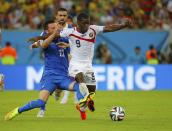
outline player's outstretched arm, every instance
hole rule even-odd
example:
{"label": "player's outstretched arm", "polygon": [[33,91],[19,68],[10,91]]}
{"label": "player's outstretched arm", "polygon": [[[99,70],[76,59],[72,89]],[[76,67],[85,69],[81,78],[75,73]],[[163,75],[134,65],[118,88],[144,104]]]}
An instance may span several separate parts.
{"label": "player's outstretched arm", "polygon": [[[39,36],[33,37],[28,39],[27,42],[32,42],[32,43],[36,42],[40,40],[44,40],[48,38],[51,34],[47,34],[43,36]],[[57,29],[56,37],[60,37],[59,29],[58,31]]]}
{"label": "player's outstretched arm", "polygon": [[51,34],[47,34],[42,36],[38,36],[28,39],[27,43],[28,42],[32,42],[31,46],[30,44],[30,49],[41,47],[43,47],[43,49],[45,44],[45,48],[47,47],[45,43],[46,42],[47,43],[48,42],[49,44],[49,39],[51,44],[52,41],[51,39],[53,35],[53,38],[58,37],[60,37],[60,30],[58,25],[57,24],[55,31]]}
{"label": "player's outstretched arm", "polygon": [[36,42],[40,40],[44,40],[50,36],[52,34],[46,34],[48,35],[40,36],[33,37],[27,40],[27,42],[33,42],[31,43]]}
{"label": "player's outstretched arm", "polygon": [[132,19],[126,18],[124,19],[123,20],[123,24],[114,24],[106,25],[104,28],[103,32],[112,32],[117,31],[130,26],[134,24],[132,23],[134,23]]}
{"label": "player's outstretched arm", "polygon": [[30,49],[33,50],[31,49],[36,48],[40,47],[43,42],[43,40],[39,40],[35,42],[30,45]]}

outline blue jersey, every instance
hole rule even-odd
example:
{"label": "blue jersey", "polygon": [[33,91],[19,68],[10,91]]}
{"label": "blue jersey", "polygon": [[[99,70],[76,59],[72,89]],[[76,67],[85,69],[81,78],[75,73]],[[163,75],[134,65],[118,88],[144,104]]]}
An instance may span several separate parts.
{"label": "blue jersey", "polygon": [[[69,43],[69,41],[67,37],[61,37],[59,38],[55,38],[51,44],[45,49],[43,49],[44,54],[45,58],[44,57],[45,65],[44,72],[48,72],[51,73],[59,75],[65,75],[66,77],[66,73],[68,76],[68,65],[69,67],[68,55],[70,52],[70,48],[66,48],[66,49],[61,48],[56,45],[57,43],[62,42]],[[66,24],[66,27],[64,28],[70,28],[73,26]],[[41,35],[42,36],[46,35],[46,32],[42,32]],[[46,73],[42,74],[44,75]]]}
{"label": "blue jersey", "polygon": [[60,38],[62,39],[56,39],[45,49],[43,49],[44,55],[45,55],[44,59],[45,61],[44,66],[44,70],[41,81],[41,90],[46,90],[50,92],[51,95],[57,87],[58,88],[65,90],[68,89],[69,85],[74,81],[74,79],[68,76],[68,69],[69,63],[68,58],[69,48],[66,48],[66,49],[58,47],[58,45],[56,45],[56,43],[65,41],[65,37],[64,39]]}
{"label": "blue jersey", "polygon": [[[44,69],[41,81],[41,90],[48,90],[50,93],[51,94],[57,87],[61,89],[68,89],[70,83],[74,81],[74,79],[68,76],[68,68],[69,64],[68,55],[70,52],[69,48],[66,48],[66,49],[58,47],[57,43],[62,42],[68,43],[68,38],[62,37],[64,38],[55,38],[49,46],[45,49],[43,49],[44,57]],[[47,33],[43,32],[42,35],[44,35]]]}
{"label": "blue jersey", "polygon": [[66,39],[60,38],[62,39],[57,39],[52,42],[46,49],[43,49],[44,57],[45,57],[44,60],[44,73],[53,74],[51,73],[62,76],[67,76],[68,74],[68,69],[69,63],[68,56],[69,52],[69,48],[66,48],[66,49],[58,47],[58,45],[56,45],[56,43],[61,42],[66,42]]}

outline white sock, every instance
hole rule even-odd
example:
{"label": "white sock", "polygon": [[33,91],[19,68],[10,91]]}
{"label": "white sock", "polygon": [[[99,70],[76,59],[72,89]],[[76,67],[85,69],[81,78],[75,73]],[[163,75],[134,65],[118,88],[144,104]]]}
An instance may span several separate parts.
{"label": "white sock", "polygon": [[80,83],[79,85],[79,89],[81,93],[84,97],[88,95],[89,93],[88,89],[85,83]]}
{"label": "white sock", "polygon": [[66,103],[68,99],[69,93],[69,91],[64,91],[64,95],[61,101],[61,103]]}

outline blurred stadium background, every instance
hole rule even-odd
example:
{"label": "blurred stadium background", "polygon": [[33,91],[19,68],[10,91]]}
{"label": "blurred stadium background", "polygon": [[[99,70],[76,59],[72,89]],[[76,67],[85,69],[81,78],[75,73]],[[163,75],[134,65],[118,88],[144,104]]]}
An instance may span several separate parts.
{"label": "blurred stadium background", "polygon": [[[42,73],[43,60],[41,50],[39,49],[30,50],[27,41],[28,38],[39,35],[42,31],[42,24],[47,20],[53,18],[55,10],[61,7],[66,8],[69,12],[70,16],[68,20],[71,24],[75,25],[77,13],[86,12],[91,16],[92,24],[104,25],[112,23],[120,23],[122,17],[129,17],[134,19],[135,23],[134,27],[111,33],[102,34],[97,37],[97,41],[95,45],[95,54],[93,62],[97,81],[97,89],[100,90],[101,94],[106,96],[107,90],[117,91],[120,90],[136,90],[128,95],[123,92],[120,97],[120,92],[115,96],[116,91],[112,96],[116,99],[120,99],[124,102],[119,101],[115,101],[129,108],[128,110],[130,113],[134,113],[133,109],[134,103],[131,101],[126,101],[135,95],[138,102],[135,103],[139,105],[140,97],[137,97],[137,89],[142,91],[147,90],[155,90],[152,95],[141,95],[143,100],[149,96],[151,98],[157,94],[162,98],[162,103],[160,101],[154,99],[149,103],[143,102],[151,106],[154,102],[159,102],[153,109],[158,108],[159,105],[170,100],[172,97],[172,80],[171,82],[172,74],[172,10],[172,0],[0,0],[0,74],[4,74],[5,87],[4,92],[0,92],[1,105],[2,105],[9,101],[3,99],[10,98],[10,102],[19,103],[22,101],[16,102],[9,96],[17,97],[12,93],[16,93],[18,96],[22,96],[19,92],[15,92],[15,90],[39,90],[39,83]],[[10,65],[3,61],[3,56],[1,52],[6,44],[10,44],[17,51],[16,55],[12,55],[16,60]],[[172,105],[170,103],[166,103],[166,106],[161,110],[167,110],[170,114]],[[140,130],[152,130],[156,126],[152,125],[150,128],[138,127],[135,129]],[[130,128],[123,128],[123,126],[119,124],[118,130],[124,130],[129,129],[133,130],[134,126]],[[110,103],[104,100],[104,104],[107,104],[107,108],[111,108],[112,104],[115,100]],[[164,125],[167,129],[157,128],[155,130],[171,130],[168,124]],[[98,103],[104,109],[99,101],[102,98],[98,95]],[[5,113],[6,108],[1,108],[1,113]],[[32,92],[29,96],[32,97],[37,96]],[[156,117],[160,111],[156,114],[153,110],[150,112],[155,113],[155,118],[160,119]],[[167,114],[168,118],[161,118],[166,120],[169,122],[170,118]],[[129,116],[133,119],[138,118],[138,116]],[[167,90],[161,94],[158,90]],[[99,118],[99,113],[93,117]],[[30,92],[24,92],[26,96]],[[109,125],[112,130],[114,126]],[[130,106],[125,103],[132,103]],[[96,125],[94,129],[99,128]],[[109,128],[101,128],[105,130]],[[132,125],[132,122],[127,124]],[[7,90],[11,90],[10,91],[6,93]],[[59,106],[63,109],[65,107]],[[46,123],[42,123],[43,126]],[[7,107],[12,107],[8,105]]]}

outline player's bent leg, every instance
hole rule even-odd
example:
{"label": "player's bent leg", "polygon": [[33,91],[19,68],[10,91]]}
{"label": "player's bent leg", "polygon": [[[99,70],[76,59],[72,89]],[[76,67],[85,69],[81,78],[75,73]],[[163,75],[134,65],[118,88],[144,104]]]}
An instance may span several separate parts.
{"label": "player's bent leg", "polygon": [[[85,97],[81,94],[79,84],[74,82],[72,82],[69,86],[69,90],[77,92],[75,94],[77,100],[80,100],[84,98]],[[84,107],[84,110],[81,110],[79,103],[78,105],[77,103],[76,108],[80,113],[80,116],[82,120],[86,120],[86,112]]]}
{"label": "player's bent leg", "polygon": [[84,98],[80,100],[78,98],[79,102],[80,107],[84,107],[86,105],[87,101],[90,96],[89,91],[88,93],[88,89],[86,89],[87,87],[85,83],[84,82],[84,75],[81,71],[80,73],[76,74],[75,79],[79,84],[79,88],[81,93],[82,93],[83,96],[86,96]]}
{"label": "player's bent leg", "polygon": [[83,97],[84,98],[80,98],[79,96],[76,97],[78,98],[80,107],[84,107],[87,103],[87,102],[91,95],[89,92],[85,83],[80,83],[79,86],[79,93],[76,94],[79,95],[80,92],[81,94]]}
{"label": "player's bent leg", "polygon": [[[94,101],[92,99],[94,98],[95,94],[96,86],[94,85],[87,85],[86,87],[88,88],[89,92],[89,97],[87,101],[87,103],[89,110],[93,112],[95,109],[94,105]],[[87,77],[87,80],[85,77],[83,73],[82,72],[78,73],[75,77],[76,81],[79,83],[83,83],[86,84],[83,82],[89,81],[87,82],[92,83],[92,75],[90,76],[89,77],[90,73]],[[95,78],[94,77],[93,84],[95,82]]]}
{"label": "player's bent leg", "polygon": [[[77,97],[79,100],[79,102],[76,106],[76,108],[80,111],[81,119],[84,120],[86,119],[86,108],[88,105],[88,103],[92,105],[93,105],[92,110],[94,111],[94,107],[93,109],[94,106],[94,102],[92,100],[91,97],[92,94],[93,96],[94,92],[88,93],[88,92],[88,90],[85,84],[81,84],[77,85],[79,84],[77,82],[74,86],[75,89],[78,85],[80,90],[80,92],[82,92],[82,89],[83,91],[83,93],[81,93],[81,97],[82,95],[83,98],[81,98],[79,95],[79,93],[77,93]],[[83,96],[84,92],[85,93],[87,95],[84,96],[84,98]],[[87,92],[87,93],[86,93],[85,92],[86,91]],[[93,102],[92,104],[91,102],[92,102]]]}
{"label": "player's bent leg", "polygon": [[[89,93],[87,88],[86,85],[82,84],[79,84],[77,83],[72,79],[69,78],[61,82],[60,88],[61,87],[63,89],[71,91],[75,91],[76,93],[77,98],[79,101],[79,103],[82,103],[82,106],[86,105],[86,103],[88,99],[87,97],[89,96]],[[86,114],[85,110],[83,111],[80,110],[80,106],[78,103],[80,113],[81,115],[81,119],[86,119],[86,115],[85,112]]]}
{"label": "player's bent leg", "polygon": [[4,119],[6,120],[10,120],[17,116],[19,114],[26,111],[31,110],[35,108],[39,108],[43,106],[45,106],[47,100],[48,100],[50,93],[46,90],[41,90],[40,93],[39,99],[35,100],[36,101],[31,101],[25,105],[21,107],[18,107],[14,109],[8,113],[6,114]]}
{"label": "player's bent leg", "polygon": [[82,106],[84,106],[84,103],[85,105],[88,99],[88,96],[90,96],[86,85],[85,83],[79,83],[79,84],[74,81],[74,79],[72,79],[69,77],[68,77],[62,81],[60,85],[61,89],[65,90],[74,91],[76,92],[77,96],[78,99],[80,103],[82,103],[81,107]]}
{"label": "player's bent leg", "polygon": [[87,101],[89,96],[90,96],[89,93],[89,92],[85,83],[79,83],[79,84],[74,81],[70,81],[70,84],[68,81],[68,86],[66,83],[65,85],[63,84],[64,85],[60,87],[63,87],[65,90],[74,91],[76,92],[77,99],[79,100],[80,106],[84,106],[85,105]]}

